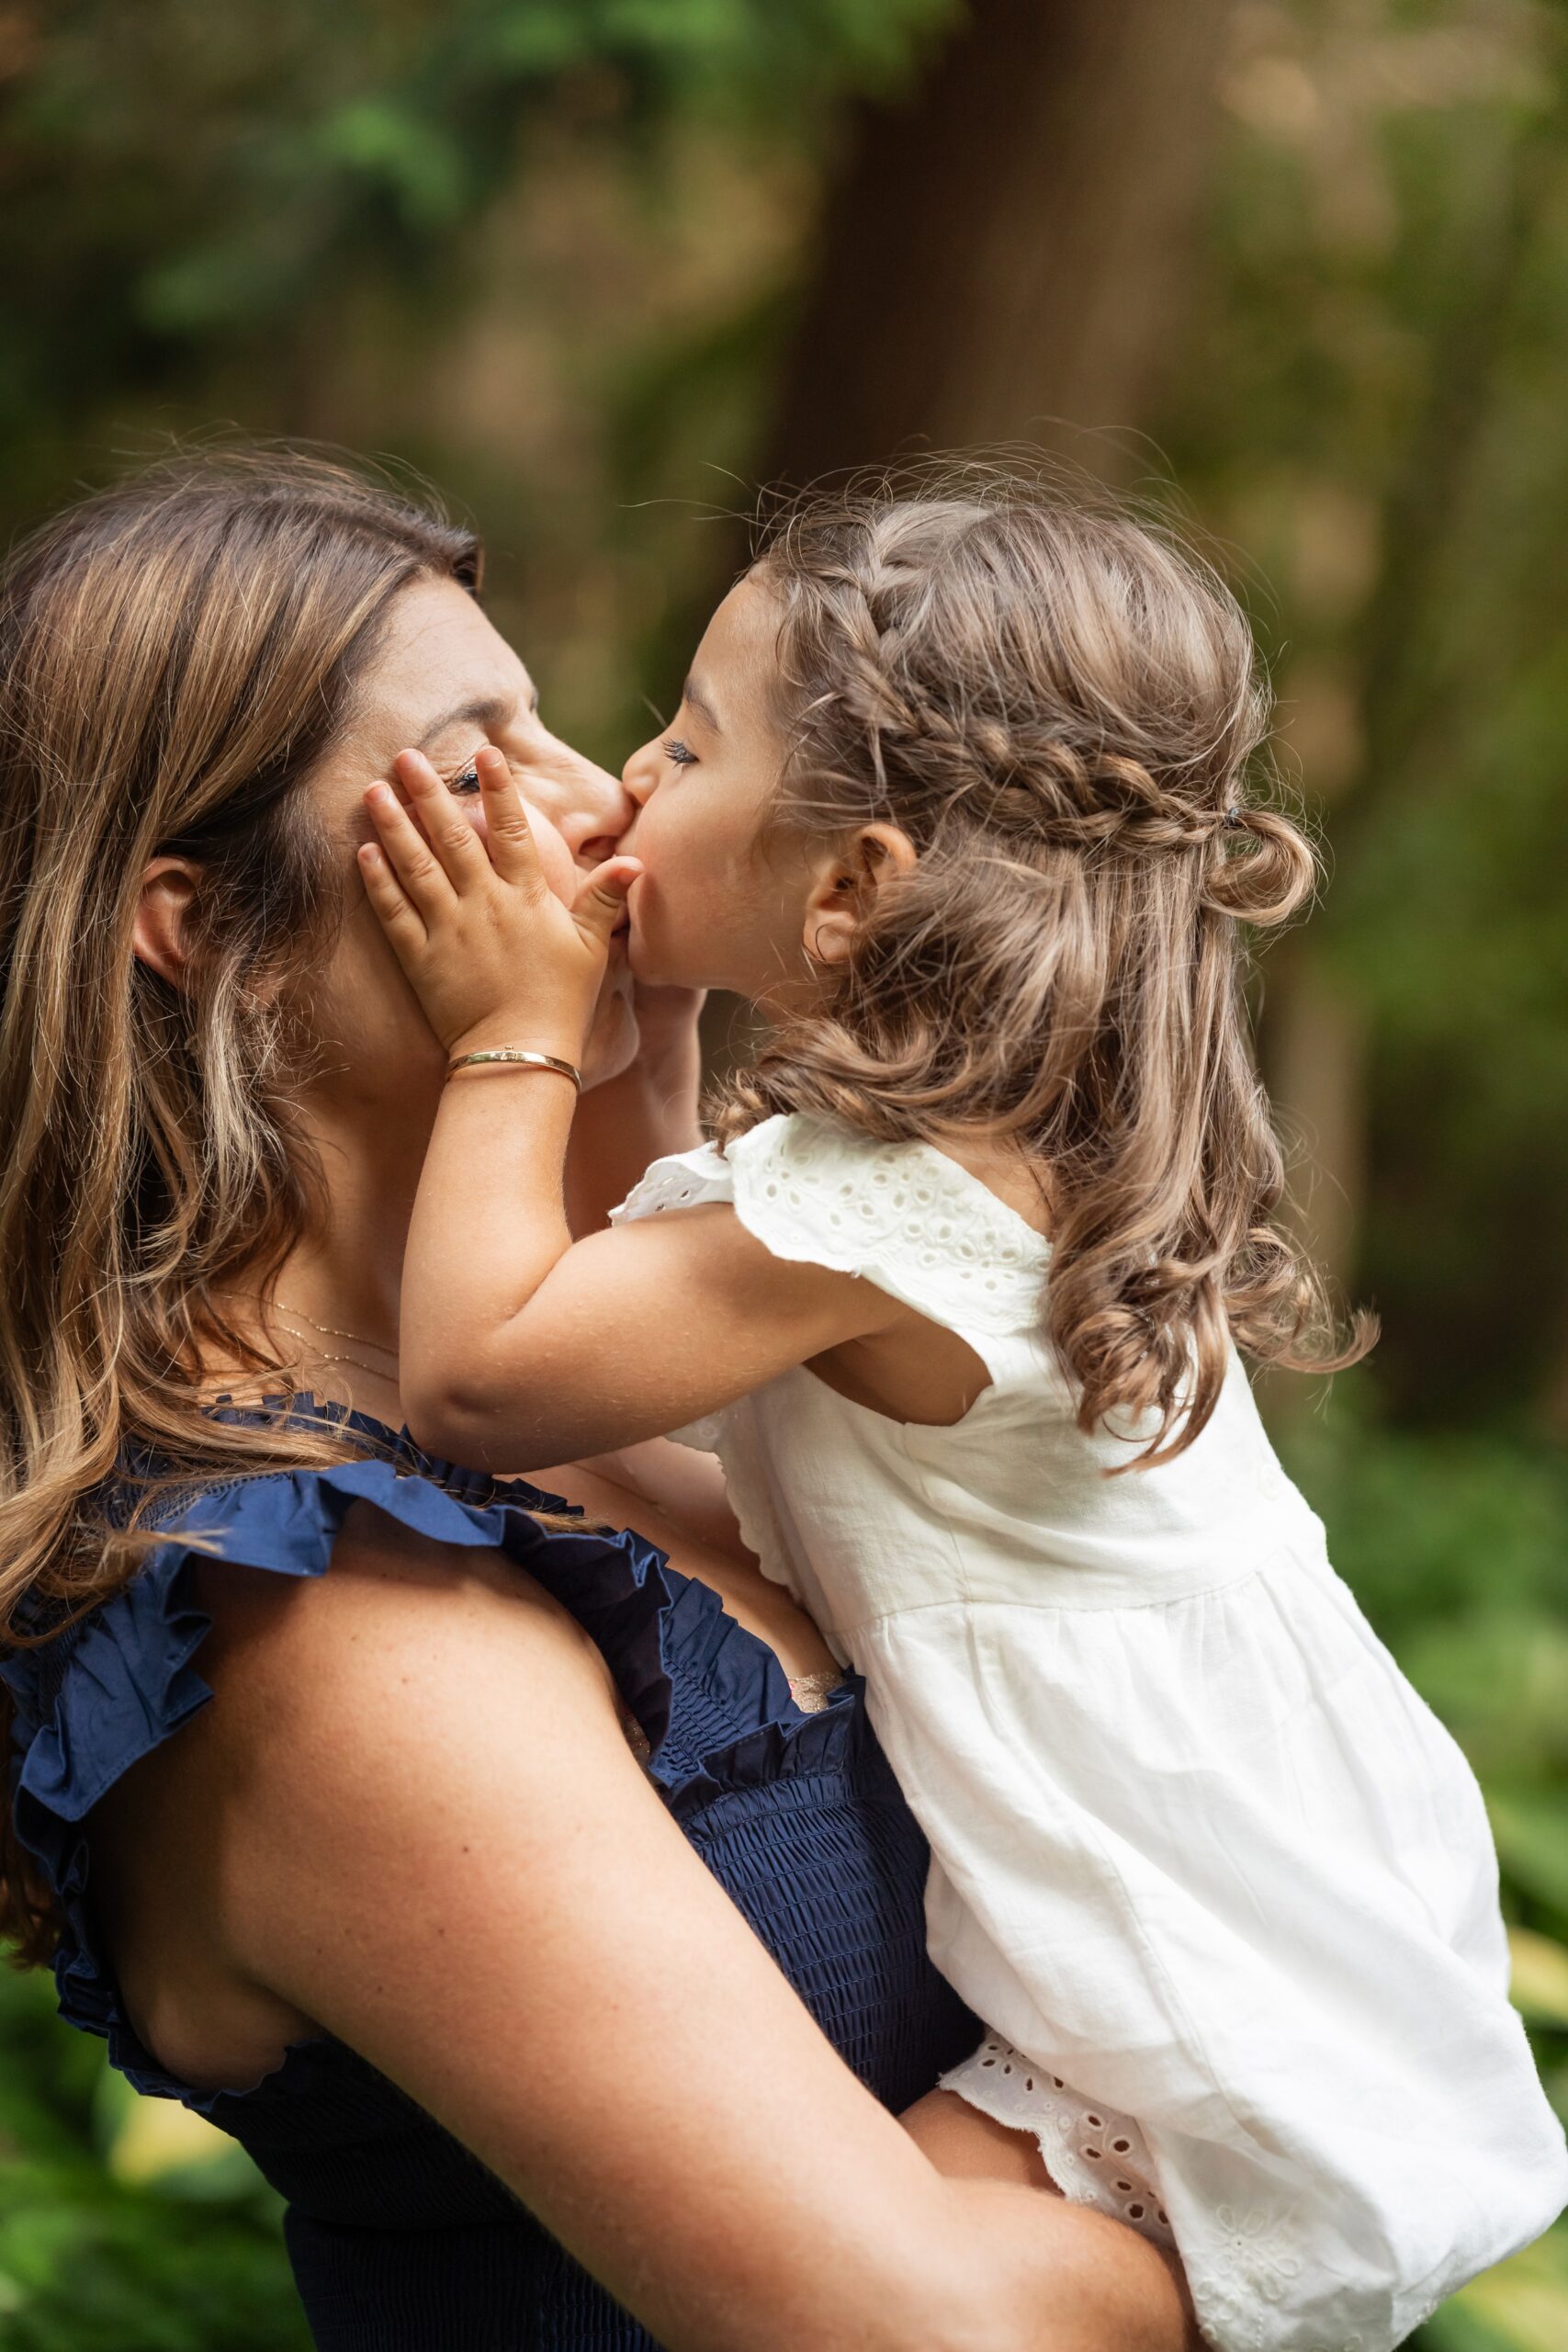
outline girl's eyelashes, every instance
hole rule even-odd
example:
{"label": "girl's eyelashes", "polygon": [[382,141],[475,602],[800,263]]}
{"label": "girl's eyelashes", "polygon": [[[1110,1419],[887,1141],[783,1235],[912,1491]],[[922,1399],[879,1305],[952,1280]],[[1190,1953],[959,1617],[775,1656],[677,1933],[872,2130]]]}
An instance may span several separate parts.
{"label": "girl's eyelashes", "polygon": [[667,758],[678,766],[695,763],[695,755],[681,739],[667,739],[661,747]]}

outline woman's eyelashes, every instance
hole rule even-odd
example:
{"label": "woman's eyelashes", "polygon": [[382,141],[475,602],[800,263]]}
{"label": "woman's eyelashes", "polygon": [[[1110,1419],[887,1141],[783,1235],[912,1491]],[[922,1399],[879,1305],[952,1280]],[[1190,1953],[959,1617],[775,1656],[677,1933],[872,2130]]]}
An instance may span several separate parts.
{"label": "woman's eyelashes", "polygon": [[[477,767],[477,755],[479,749],[502,749],[496,745],[486,742],[477,747],[475,752],[450,777],[447,789],[456,795],[471,795],[479,793],[482,788]],[[529,763],[525,757],[506,752],[507,763],[514,780],[520,779],[527,773]]]}
{"label": "woman's eyelashes", "polygon": [[682,741],[673,738],[665,740],[661,747],[666,756],[674,765],[681,766],[695,763],[695,755]]}

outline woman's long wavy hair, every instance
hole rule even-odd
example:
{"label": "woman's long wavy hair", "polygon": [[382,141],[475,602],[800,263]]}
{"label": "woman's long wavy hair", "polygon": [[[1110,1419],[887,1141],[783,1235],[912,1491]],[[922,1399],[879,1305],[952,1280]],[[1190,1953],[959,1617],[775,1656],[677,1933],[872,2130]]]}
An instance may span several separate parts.
{"label": "woman's long wavy hair", "polygon": [[[335,860],[302,786],[343,734],[394,597],[420,576],[479,587],[478,543],[427,505],[322,458],[265,450],[176,458],[72,508],[15,549],[0,580],[0,1653],[90,1609],[130,1577],[152,1539],[144,1518],[168,1484],[342,1459],[344,1441],[299,1424],[217,1424],[203,1412],[202,1363],[221,1359],[290,1394],[295,1368],[233,1325],[224,1297],[262,1291],[306,1226],[313,1176],[288,1113],[296,1056],[276,982],[320,949],[346,901]],[[135,958],[131,938],[145,865],[167,851],[198,861],[203,871],[189,989],[172,986]],[[54,1921],[0,1803],[0,1933],[26,1962],[47,1955]],[[101,1498],[118,1465],[158,1464],[129,1523]],[[9,1708],[0,1702],[0,1758],[9,1753]]]}
{"label": "woman's long wavy hair", "polygon": [[1355,1360],[1374,1336],[1364,1319],[1339,1348],[1314,1272],[1275,1223],[1284,1170],[1252,1057],[1243,995],[1246,927],[1281,924],[1313,894],[1315,860],[1299,827],[1258,793],[1269,703],[1247,620],[1218,576],[1168,534],[1114,507],[989,468],[936,466],[908,479],[807,500],[773,526],[750,574],[778,605],[778,718],[788,750],[772,823],[846,841],[874,820],[901,827],[919,853],[909,876],[880,893],[811,1012],[786,1023],[718,1105],[721,1139],[778,1112],[800,1111],[886,1140],[979,1128],[1016,1140],[1043,1184],[1053,1256],[1043,1313],[1059,1358],[1077,1385],[1086,1433],[1113,1414],[1138,1432],[1127,1468],[1168,1461],[1197,1437],[1214,1409],[1234,1340],[1259,1363],[1326,1369]]}

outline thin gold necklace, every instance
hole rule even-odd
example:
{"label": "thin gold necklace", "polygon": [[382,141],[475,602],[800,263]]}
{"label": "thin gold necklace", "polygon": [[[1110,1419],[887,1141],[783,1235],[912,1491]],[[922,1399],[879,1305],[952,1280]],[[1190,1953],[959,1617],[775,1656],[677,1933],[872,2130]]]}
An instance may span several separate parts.
{"label": "thin gold necklace", "polygon": [[[279,1299],[265,1299],[256,1295],[247,1295],[255,1303],[270,1308],[275,1314],[292,1317],[325,1336],[347,1338],[389,1358],[394,1367],[399,1363],[398,1351],[372,1339],[344,1329],[323,1325],[304,1311],[294,1308]],[[339,1363],[349,1363],[378,1379],[387,1380],[395,1386],[395,1379],[381,1367],[366,1363],[363,1359],[351,1353],[317,1353],[310,1360],[322,1366]],[[303,1334],[294,1330],[289,1336],[303,1338]]]}
{"label": "thin gold necklace", "polygon": [[357,1345],[369,1347],[375,1351],[389,1356],[394,1362],[398,1361],[399,1351],[367,1336],[347,1329],[324,1325],[304,1311],[296,1309],[279,1299],[272,1302],[276,1310],[304,1323],[320,1334],[348,1339]]}
{"label": "thin gold necklace", "polygon": [[398,1385],[394,1375],[357,1356],[346,1351],[313,1353],[303,1360],[319,1367],[323,1367],[346,1363],[362,1370],[373,1377],[385,1382],[390,1388]]}

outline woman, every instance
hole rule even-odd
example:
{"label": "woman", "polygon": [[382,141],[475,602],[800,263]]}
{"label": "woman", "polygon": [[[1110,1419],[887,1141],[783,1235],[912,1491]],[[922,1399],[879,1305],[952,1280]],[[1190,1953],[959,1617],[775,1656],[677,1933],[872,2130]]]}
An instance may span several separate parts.
{"label": "woman", "polygon": [[[667,1547],[565,1521],[546,1497],[426,1460],[398,1432],[398,1268],[443,1061],[358,893],[361,788],[417,741],[460,791],[479,741],[513,757],[557,886],[569,892],[628,819],[621,787],[547,735],[525,670],[478,608],[479,551],[467,534],[334,467],[272,457],[177,463],[76,507],[14,556],[0,597],[0,734],[5,743],[0,1179],[0,1641],[16,1768],[3,1865],[4,1922],[27,1959],[54,1953],[62,2007],[141,2088],[184,2099],[239,2139],[289,2200],[288,2246],[318,2343],[329,2352],[485,2352],[485,2347],[906,2347],[1177,2352],[1188,2321],[1163,2258],[1121,2226],[1040,2191],[1026,2143],[929,2089],[975,2030],[922,1952],[922,1852],[849,1683],[835,1689],[821,1641],[731,1544],[712,1498],[688,1497],[681,1534],[649,1502],[646,1462],[552,1473],[572,1500]],[[625,969],[605,988],[572,1181],[584,1216],[689,1117],[690,1043],[679,1019],[642,1059]]]}

